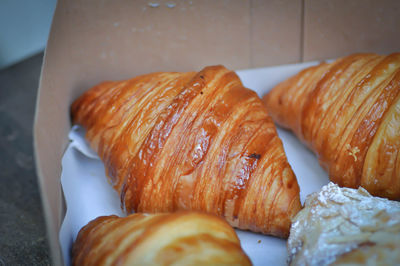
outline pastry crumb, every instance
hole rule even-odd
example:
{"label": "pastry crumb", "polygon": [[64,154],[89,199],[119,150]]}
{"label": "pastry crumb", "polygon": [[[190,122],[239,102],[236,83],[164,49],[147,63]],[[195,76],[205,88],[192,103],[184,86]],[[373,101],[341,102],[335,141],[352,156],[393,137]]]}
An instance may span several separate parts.
{"label": "pastry crumb", "polygon": [[356,154],[360,152],[360,149],[358,147],[354,147],[352,148],[350,144],[346,144],[345,147],[348,151],[348,154],[353,157],[355,162],[357,161],[357,156]]}

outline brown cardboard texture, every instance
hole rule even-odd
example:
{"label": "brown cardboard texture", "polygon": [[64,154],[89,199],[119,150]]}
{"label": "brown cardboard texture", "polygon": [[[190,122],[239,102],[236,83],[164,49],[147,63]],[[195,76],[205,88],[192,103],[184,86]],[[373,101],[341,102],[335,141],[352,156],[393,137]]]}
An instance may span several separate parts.
{"label": "brown cardboard texture", "polygon": [[371,52],[387,54],[400,51],[400,1],[396,0],[354,0],[350,1],[342,0],[306,0],[304,7],[304,44],[303,57],[304,61],[320,60],[327,58],[334,58],[356,52]]}
{"label": "brown cardboard texture", "polygon": [[[124,79],[137,75],[157,71],[179,71],[198,70],[207,65],[222,64],[231,69],[239,69],[299,62],[303,57],[306,50],[307,60],[336,56],[343,51],[347,53],[358,51],[358,43],[352,41],[358,33],[346,35],[346,47],[338,46],[334,43],[321,41],[326,40],[316,33],[313,22],[316,16],[327,14],[332,17],[332,13],[341,13],[341,20],[362,22],[365,18],[362,14],[341,12],[347,8],[345,1],[335,1],[325,5],[306,0],[267,0],[230,0],[156,1],[140,0],[136,1],[122,0],[59,0],[56,9],[46,50],[38,96],[34,130],[35,156],[52,257],[55,264],[62,264],[58,238],[59,229],[65,212],[60,184],[61,158],[68,142],[67,134],[70,128],[69,107],[73,100],[84,91],[101,81]],[[363,50],[387,52],[395,46],[399,48],[400,40],[399,27],[388,29],[383,23],[380,28],[383,33],[378,36],[368,35],[368,44],[364,44]],[[400,22],[400,16],[393,16],[398,8],[391,12],[389,19],[385,14],[371,9],[368,14],[373,14],[375,19],[391,20],[387,27],[392,27]],[[336,20],[327,18],[323,25],[328,29],[335,26]],[[396,1],[386,0],[384,9],[391,10],[391,6],[397,7]],[[390,40],[392,44],[385,46],[378,40]],[[341,41],[342,35],[337,31],[336,40]],[[366,26],[353,29],[367,31]],[[323,47],[319,47],[319,42],[323,43]],[[393,37],[393,30],[398,32]]]}

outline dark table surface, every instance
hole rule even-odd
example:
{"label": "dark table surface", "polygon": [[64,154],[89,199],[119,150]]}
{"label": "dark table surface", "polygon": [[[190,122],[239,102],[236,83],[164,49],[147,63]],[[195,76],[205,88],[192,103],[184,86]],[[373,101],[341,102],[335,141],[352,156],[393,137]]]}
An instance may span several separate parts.
{"label": "dark table surface", "polygon": [[0,266],[5,265],[50,265],[50,260],[46,237],[45,223],[43,215],[34,162],[32,134],[35,104],[43,53],[41,53],[6,69],[0,70]]}

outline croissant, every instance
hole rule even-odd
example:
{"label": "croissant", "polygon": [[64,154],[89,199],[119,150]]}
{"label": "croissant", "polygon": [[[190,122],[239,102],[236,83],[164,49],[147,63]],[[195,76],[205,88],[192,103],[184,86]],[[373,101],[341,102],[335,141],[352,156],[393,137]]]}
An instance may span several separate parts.
{"label": "croissant", "polygon": [[86,137],[94,150],[98,153],[104,163],[107,175],[111,183],[120,195],[123,209],[128,213],[137,212],[171,212],[179,210],[195,210],[208,212],[224,218],[233,226],[241,229],[284,237],[288,236],[291,218],[301,209],[298,183],[286,157],[275,127],[262,102],[255,92],[244,87],[236,74],[222,66],[210,66],[197,73],[160,72],[137,77],[130,80],[114,82],[104,82],[87,91],[72,104],[72,121],[86,127]]}
{"label": "croissant", "polygon": [[169,214],[133,214],[123,218],[115,216],[103,216],[95,219],[81,229],[73,246],[72,253],[72,265],[78,265],[208,265],[251,265],[250,260],[241,248],[239,240],[234,230],[224,220],[212,215],[193,212],[184,212]]}
{"label": "croissant", "polygon": [[400,52],[386,56],[371,54],[356,54],[341,58],[331,63],[324,63],[305,69],[293,77],[279,84],[262,98],[274,121],[280,125],[290,129],[317,154],[320,163],[329,173],[330,179],[341,186],[356,188],[361,186],[368,190],[371,194],[396,200],[400,200],[400,156],[398,156],[400,148]]}

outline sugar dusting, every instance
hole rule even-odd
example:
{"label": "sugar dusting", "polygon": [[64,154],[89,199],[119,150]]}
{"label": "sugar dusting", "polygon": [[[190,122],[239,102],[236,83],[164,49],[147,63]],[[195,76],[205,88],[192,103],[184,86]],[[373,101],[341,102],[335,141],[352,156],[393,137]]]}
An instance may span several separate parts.
{"label": "sugar dusting", "polygon": [[371,196],[366,190],[360,187],[359,189],[341,188],[333,183],[329,183],[318,193],[314,193],[308,196],[305,203],[305,208],[297,214],[293,221],[287,246],[289,255],[288,262],[294,265],[328,265],[335,261],[339,256],[359,247],[361,245],[375,241],[376,236],[385,232],[390,236],[389,230],[393,231],[394,227],[399,227],[400,221],[400,202],[390,201],[386,199]]}

